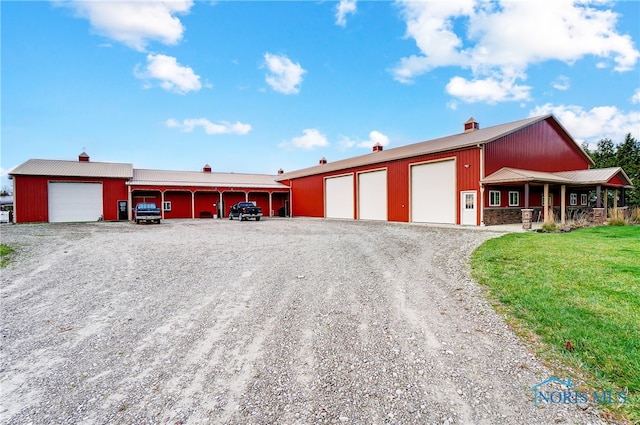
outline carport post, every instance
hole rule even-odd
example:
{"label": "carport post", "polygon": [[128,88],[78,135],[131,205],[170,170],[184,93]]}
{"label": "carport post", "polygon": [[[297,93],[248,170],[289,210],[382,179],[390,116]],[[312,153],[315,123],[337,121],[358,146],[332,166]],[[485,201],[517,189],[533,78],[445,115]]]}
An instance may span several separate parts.
{"label": "carport post", "polygon": [[245,193],[245,202],[249,202],[249,196],[247,191],[243,192]]}
{"label": "carport post", "polygon": [[164,191],[161,191],[161,203],[160,207],[161,211],[161,216],[164,221],[165,217],[165,209],[164,207],[165,203],[165,199],[164,195],[165,195]]}
{"label": "carport post", "polygon": [[131,186],[128,186],[128,207],[127,205],[128,212],[127,210],[128,221],[132,221],[132,207],[133,209],[132,200],[132,191]]}
{"label": "carport post", "polygon": [[195,219],[195,192],[193,191],[191,191],[191,205],[192,219]]}
{"label": "carport post", "polygon": [[272,192],[269,192],[269,216],[271,217],[273,216],[272,201]]}

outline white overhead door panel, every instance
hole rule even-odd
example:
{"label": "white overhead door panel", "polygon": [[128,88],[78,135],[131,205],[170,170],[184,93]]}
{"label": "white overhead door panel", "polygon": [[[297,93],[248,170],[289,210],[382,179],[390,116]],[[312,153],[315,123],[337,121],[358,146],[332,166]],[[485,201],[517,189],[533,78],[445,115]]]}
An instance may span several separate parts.
{"label": "white overhead door panel", "polygon": [[327,218],[336,218],[353,219],[354,213],[354,199],[353,176],[351,173],[350,175],[328,178],[325,179],[325,213]]}
{"label": "white overhead door panel", "polygon": [[413,222],[438,223],[446,223],[455,224],[456,214],[456,172],[454,159],[411,166],[411,217]]}
{"label": "white overhead door panel", "polygon": [[358,174],[358,201],[359,219],[370,220],[387,220],[387,170],[380,170],[378,171],[367,172]]}
{"label": "white overhead door panel", "polygon": [[48,198],[49,222],[70,222],[97,221],[103,213],[103,198],[102,183],[49,182],[48,187]]}

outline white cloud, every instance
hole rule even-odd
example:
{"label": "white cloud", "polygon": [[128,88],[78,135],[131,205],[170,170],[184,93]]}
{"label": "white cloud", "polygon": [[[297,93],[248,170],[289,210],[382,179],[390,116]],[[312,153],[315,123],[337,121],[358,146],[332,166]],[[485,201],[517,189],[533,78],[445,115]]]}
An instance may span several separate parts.
{"label": "white cloud", "polygon": [[252,130],[252,126],[248,124],[244,124],[240,122],[232,123],[224,121],[218,123],[214,123],[205,118],[197,118],[185,119],[181,122],[173,118],[166,120],[165,125],[170,128],[178,128],[185,132],[192,132],[197,127],[202,127],[206,134],[211,135],[231,134],[240,135],[246,135]]}
{"label": "white cloud", "polygon": [[500,102],[509,101],[530,100],[530,95],[531,87],[516,84],[514,78],[505,78],[498,80],[492,77],[484,79],[475,79],[471,81],[465,79],[461,77],[453,77],[446,86],[447,93],[467,103],[482,102],[493,104]]}
{"label": "white cloud", "polygon": [[336,7],[336,25],[344,27],[346,26],[346,16],[349,14],[354,14],[357,9],[357,0],[341,0]]}
{"label": "white cloud", "polygon": [[344,149],[350,148],[356,146],[362,148],[367,148],[371,149],[376,143],[378,143],[383,146],[388,146],[390,142],[389,137],[376,130],[374,130],[369,133],[369,138],[364,141],[359,140],[355,140],[345,136],[342,136],[339,142],[339,146]]}
{"label": "white cloud", "polygon": [[616,143],[622,143],[627,133],[631,133],[636,138],[640,133],[640,112],[635,111],[626,113],[613,106],[605,106],[595,107],[590,110],[584,110],[581,106],[569,105],[553,105],[548,103],[530,110],[530,116],[537,116],[551,113],[556,116],[561,123],[574,138],[580,143],[585,141],[593,145],[603,138],[609,138]]}
{"label": "white cloud", "polygon": [[552,81],[552,87],[558,90],[563,91],[568,90],[570,87],[570,82],[569,78],[563,75],[559,75],[553,83]]}
{"label": "white cloud", "polygon": [[144,51],[149,41],[158,41],[166,45],[175,45],[181,40],[184,30],[183,23],[174,15],[187,14],[194,3],[190,0],[146,1],[83,1],[59,2],[58,4],[75,9],[79,16],[88,19],[94,32],[101,35],[120,42],[136,50]]}
{"label": "white cloud", "polygon": [[285,94],[295,94],[299,93],[299,86],[302,81],[302,77],[307,71],[303,69],[299,63],[293,63],[286,55],[274,55],[269,53],[265,53],[264,57],[266,65],[270,73],[265,78],[266,82],[276,91]]}
{"label": "white cloud", "polygon": [[[467,69],[472,73],[471,81],[497,84],[502,90],[511,88],[514,92],[500,96],[503,100],[520,100],[524,86],[514,81],[526,79],[526,70],[530,65],[552,60],[559,60],[571,64],[586,56],[592,56],[602,59],[600,63],[612,64],[617,71],[630,71],[637,63],[640,53],[634,46],[630,36],[617,32],[616,27],[618,15],[606,8],[606,4],[599,1],[512,1],[490,2],[479,0],[460,0],[443,2],[398,0],[407,27],[406,36],[415,40],[420,53],[401,59],[392,72],[395,79],[403,83],[410,83],[418,76],[439,67],[455,66]],[[466,101],[476,102],[485,100],[476,90]],[[455,87],[462,84],[461,77],[455,77],[449,82]],[[497,98],[489,93],[486,100],[494,102]],[[458,28],[465,28],[464,32],[454,32]],[[465,98],[465,93],[458,93],[458,97]],[[468,86],[478,89],[476,84]]]}
{"label": "white cloud", "polygon": [[17,166],[14,166],[10,168],[9,169],[1,167],[0,168],[0,177],[7,177],[9,173],[13,171]]}
{"label": "white cloud", "polygon": [[283,142],[278,145],[283,148],[292,147],[306,149],[313,149],[319,147],[324,147],[330,145],[325,135],[321,134],[317,129],[304,129],[302,136],[295,137],[288,141]]}
{"label": "white cloud", "polygon": [[631,102],[635,104],[640,103],[640,88],[637,88],[631,99]]}
{"label": "white cloud", "polygon": [[189,67],[180,65],[174,57],[158,54],[157,55],[149,54],[147,57],[147,65],[145,71],[140,71],[139,64],[134,70],[135,77],[145,80],[154,79],[160,81],[160,86],[165,90],[181,94],[184,94],[191,91],[199,91],[202,87],[199,76]]}

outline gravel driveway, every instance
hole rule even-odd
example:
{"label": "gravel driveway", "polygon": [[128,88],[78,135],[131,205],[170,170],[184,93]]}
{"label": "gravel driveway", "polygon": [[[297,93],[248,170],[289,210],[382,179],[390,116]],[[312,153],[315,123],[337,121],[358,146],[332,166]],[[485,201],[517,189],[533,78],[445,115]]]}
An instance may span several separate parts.
{"label": "gravel driveway", "polygon": [[0,352],[0,422],[11,424],[152,424],[196,424],[205,422],[227,424],[503,424],[604,423],[593,408],[583,410],[571,404],[534,407],[531,387],[552,375],[513,334],[483,298],[483,291],[469,278],[468,257],[475,247],[498,232],[387,223],[348,222],[306,219],[266,219],[257,223],[222,220],[168,221],[160,225],[134,225],[126,223],[3,225],[2,241],[18,250],[13,263],[1,271],[2,346]]}

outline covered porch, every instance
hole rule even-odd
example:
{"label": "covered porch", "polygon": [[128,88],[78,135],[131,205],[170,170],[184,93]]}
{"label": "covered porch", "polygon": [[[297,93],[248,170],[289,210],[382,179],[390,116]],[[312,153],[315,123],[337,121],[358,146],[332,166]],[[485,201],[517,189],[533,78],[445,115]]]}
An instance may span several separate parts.
{"label": "covered porch", "polygon": [[633,187],[629,178],[620,167],[602,169],[553,172],[544,172],[511,168],[505,167],[481,180],[481,191],[483,199],[483,224],[488,225],[522,223],[523,229],[531,229],[533,223],[544,222],[557,222],[562,225],[572,222],[581,222],[585,221],[595,224],[601,224],[607,219],[610,208],[625,209],[625,191]]}

